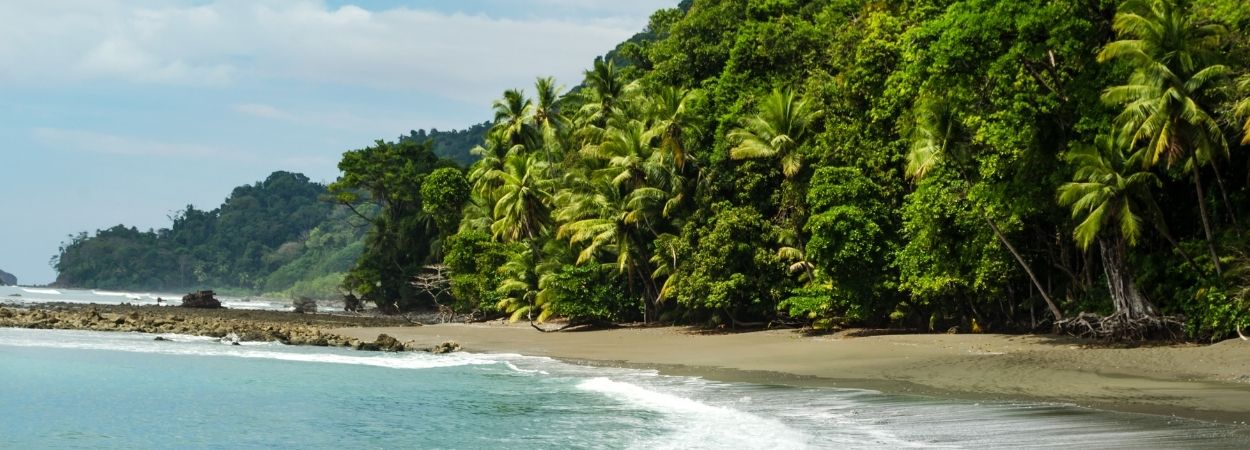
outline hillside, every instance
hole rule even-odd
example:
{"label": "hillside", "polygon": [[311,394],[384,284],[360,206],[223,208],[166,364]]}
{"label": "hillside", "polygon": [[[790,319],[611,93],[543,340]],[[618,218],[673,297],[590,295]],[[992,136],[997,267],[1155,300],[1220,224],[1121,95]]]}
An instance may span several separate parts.
{"label": "hillside", "polygon": [[[68,287],[122,289],[238,288],[252,290],[267,289],[273,291],[287,289],[300,280],[345,271],[359,252],[360,233],[344,223],[349,220],[340,209],[325,201],[326,186],[311,182],[305,175],[278,171],[260,182],[235,188],[220,207],[206,211],[189,206],[174,217],[169,228],[141,231],[133,227],[119,225],[90,234],[83,232],[63,244],[53,263],[59,274],[54,285]],[[324,258],[315,265],[305,261],[315,256]],[[274,273],[281,273],[277,279],[269,279]]]}

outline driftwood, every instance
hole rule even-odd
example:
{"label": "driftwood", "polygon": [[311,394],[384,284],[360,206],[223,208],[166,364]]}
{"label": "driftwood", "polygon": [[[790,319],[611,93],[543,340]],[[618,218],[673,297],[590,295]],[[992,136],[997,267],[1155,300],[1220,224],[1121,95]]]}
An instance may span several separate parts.
{"label": "driftwood", "polygon": [[1119,341],[1136,342],[1150,340],[1166,340],[1171,341],[1180,340],[1183,335],[1183,319],[1175,316],[1146,316],[1132,319],[1126,313],[1118,313],[1103,317],[1095,314],[1082,313],[1076,316],[1057,321],[1055,325],[1056,331],[1076,337],[1097,339],[1107,341]]}
{"label": "driftwood", "polygon": [[585,319],[572,321],[556,329],[545,329],[537,325],[534,321],[530,321],[530,326],[541,332],[547,333],[554,332],[560,332],[580,327],[586,327],[579,330],[572,331],[582,331],[588,329],[613,328],[617,326],[610,322],[594,319]]}

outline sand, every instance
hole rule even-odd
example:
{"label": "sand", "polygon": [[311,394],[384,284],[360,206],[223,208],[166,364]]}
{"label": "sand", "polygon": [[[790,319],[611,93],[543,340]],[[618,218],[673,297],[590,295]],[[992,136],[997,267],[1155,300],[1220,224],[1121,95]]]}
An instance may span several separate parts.
{"label": "sand", "polygon": [[1185,345],[1136,348],[1106,348],[1083,341],[1056,337],[980,334],[924,334],[851,337],[840,335],[809,337],[785,329],[731,334],[707,334],[681,327],[633,328],[580,332],[540,333],[525,325],[445,324],[420,327],[337,328],[329,332],[370,342],[381,332],[423,348],[452,339],[471,352],[524,354],[605,365],[658,368],[664,373],[694,375],[720,380],[875,389],[883,392],[982,400],[1032,400],[1067,403],[1101,409],[1168,415],[1223,422],[1250,422],[1250,342],[1234,339],[1210,345]]}

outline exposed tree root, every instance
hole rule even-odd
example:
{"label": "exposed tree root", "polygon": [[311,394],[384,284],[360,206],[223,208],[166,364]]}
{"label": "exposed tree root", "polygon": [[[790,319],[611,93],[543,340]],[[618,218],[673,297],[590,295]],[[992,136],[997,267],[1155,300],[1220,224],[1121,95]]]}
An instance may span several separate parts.
{"label": "exposed tree root", "polygon": [[1057,321],[1055,327],[1057,332],[1083,338],[1089,338],[1107,341],[1136,342],[1151,340],[1163,340],[1170,341],[1181,340],[1183,336],[1183,320],[1175,316],[1148,316],[1134,319],[1122,312],[1103,317],[1095,314],[1082,313],[1076,316]]}

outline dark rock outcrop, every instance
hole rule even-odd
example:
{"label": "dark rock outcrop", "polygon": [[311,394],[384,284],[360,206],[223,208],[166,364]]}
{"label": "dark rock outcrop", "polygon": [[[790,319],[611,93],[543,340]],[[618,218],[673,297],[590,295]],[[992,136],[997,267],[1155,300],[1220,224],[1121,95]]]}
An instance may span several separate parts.
{"label": "dark rock outcrop", "polygon": [[6,272],[0,269],[0,286],[11,285],[17,285],[17,278],[12,274]]}
{"label": "dark rock outcrop", "polygon": [[354,350],[398,352],[407,350],[404,344],[400,342],[396,339],[386,334],[379,334],[375,341],[371,343],[358,342],[353,345]]}
{"label": "dark rock outcrop", "polygon": [[456,352],[461,350],[461,346],[457,343],[453,341],[447,341],[433,347],[429,349],[429,352],[435,354],[442,354]]}
{"label": "dark rock outcrop", "polygon": [[297,313],[317,313],[318,308],[316,301],[306,297],[299,297],[293,301],[293,311]]}
{"label": "dark rock outcrop", "polygon": [[185,308],[217,309],[222,307],[221,303],[216,299],[213,291],[207,290],[189,294],[183,297],[181,306]]}

